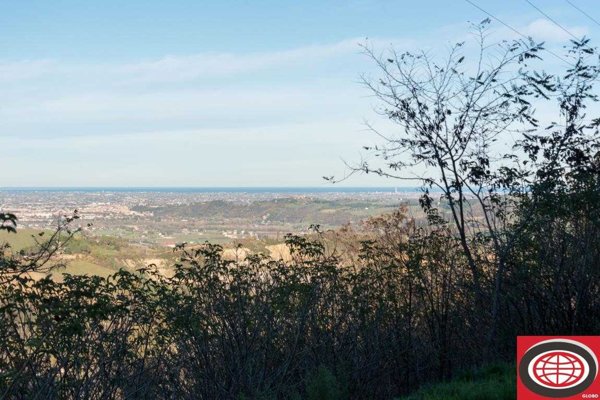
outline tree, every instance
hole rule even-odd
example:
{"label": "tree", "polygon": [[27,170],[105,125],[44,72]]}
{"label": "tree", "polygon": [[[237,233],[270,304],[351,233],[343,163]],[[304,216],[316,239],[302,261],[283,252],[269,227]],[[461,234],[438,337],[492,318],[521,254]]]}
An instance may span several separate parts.
{"label": "tree", "polygon": [[600,304],[597,299],[600,264],[600,203],[600,138],[598,129],[600,119],[589,114],[591,105],[599,100],[593,87],[600,73],[597,50],[585,38],[571,42],[566,57],[570,65],[562,75],[553,77],[549,84],[539,85],[534,76],[529,79],[548,98],[555,99],[557,111],[550,123],[542,129],[527,134],[516,144],[523,154],[523,169],[527,176],[528,188],[526,196],[522,196],[514,217],[522,229],[511,252],[513,271],[510,284],[514,289],[510,303],[515,309],[507,311],[522,318],[526,326],[521,329],[533,332],[537,330],[588,334],[598,330],[597,320],[584,317],[588,315],[598,315]]}
{"label": "tree", "polygon": [[0,231],[4,230],[9,232],[16,233],[17,224],[17,220],[18,220],[15,214],[9,213],[0,213]]}
{"label": "tree", "polygon": [[[489,316],[488,335],[488,350],[492,350],[501,308],[503,281],[506,275],[511,250],[528,222],[527,218],[515,219],[513,211],[525,204],[524,199],[531,197],[531,186],[545,180],[546,188],[588,169],[594,153],[592,142],[581,133],[584,128],[597,129],[598,120],[586,125],[581,122],[583,102],[594,98],[590,91],[598,69],[585,63],[584,56],[595,54],[586,41],[574,42],[569,54],[575,65],[561,79],[535,69],[535,62],[542,59],[543,44],[530,40],[503,41],[489,46],[486,41],[489,18],[474,26],[478,49],[474,62],[468,63],[463,41],[451,47],[448,57],[441,64],[424,51],[400,53],[392,50],[379,56],[370,46],[363,47],[378,69],[377,79],[364,79],[364,83],[382,105],[378,111],[399,127],[393,134],[383,133],[369,126],[380,137],[380,145],[364,148],[378,161],[374,164],[364,161],[352,167],[351,172],[373,173],[388,178],[420,182],[423,192],[420,203],[431,224],[440,226],[449,225],[459,242],[469,267],[478,311]],[[558,96],[561,115],[566,119],[563,131],[556,122],[550,125],[551,136],[535,135],[540,123],[535,115],[535,102],[552,100]],[[441,194],[438,202],[432,197],[437,193]],[[564,175],[562,167],[569,167],[569,172]],[[502,142],[507,142],[509,149],[503,147]],[[541,151],[544,161],[538,160]]]}

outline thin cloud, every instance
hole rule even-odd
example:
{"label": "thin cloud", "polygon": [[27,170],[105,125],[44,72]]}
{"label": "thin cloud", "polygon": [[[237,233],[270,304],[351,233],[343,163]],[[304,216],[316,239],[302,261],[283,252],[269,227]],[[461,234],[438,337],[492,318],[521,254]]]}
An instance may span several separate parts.
{"label": "thin cloud", "polygon": [[166,56],[158,60],[140,62],[116,67],[116,71],[128,76],[137,81],[169,82],[190,80],[209,77],[243,74],[274,68],[280,68],[292,64],[310,64],[347,54],[356,53],[360,50],[358,44],[362,42],[365,38],[354,38],[331,44],[307,46],[289,50],[274,52],[243,54],[220,53],[183,56]]}
{"label": "thin cloud", "polygon": [[56,71],[57,63],[53,60],[22,60],[13,62],[5,61],[0,63],[0,82],[10,82],[28,80],[44,77],[45,76]]}
{"label": "thin cloud", "polygon": [[[365,38],[350,38],[337,42],[311,45],[280,51],[249,53],[205,53],[186,55],[166,55],[160,59],[120,63],[101,63],[87,64],[63,62],[59,60],[38,60],[0,61],[0,81],[22,81],[41,78],[51,75],[65,75],[69,81],[92,78],[97,82],[120,82],[141,83],[182,82],[204,78],[225,77],[290,66],[302,66],[320,63],[333,58],[360,53],[359,43],[365,43]],[[375,39],[370,41],[374,43],[387,44],[394,42],[402,46],[412,44],[413,41],[402,39]]]}
{"label": "thin cloud", "polygon": [[[552,42],[554,43],[559,42],[566,42],[572,39],[570,35],[551,21],[542,18],[534,21],[525,26],[520,30],[524,35],[529,36],[539,41]],[[577,37],[582,37],[589,34],[589,28],[582,26],[564,26],[567,30]]]}

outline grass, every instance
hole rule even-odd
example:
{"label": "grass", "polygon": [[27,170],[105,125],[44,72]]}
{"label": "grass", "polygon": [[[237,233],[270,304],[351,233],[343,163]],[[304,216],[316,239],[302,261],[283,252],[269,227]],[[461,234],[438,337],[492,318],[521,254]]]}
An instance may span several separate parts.
{"label": "grass", "polygon": [[[66,264],[66,268],[57,269],[51,272],[55,278],[60,280],[63,273],[68,273],[78,275],[97,275],[105,277],[115,272],[119,268],[127,266],[120,260],[127,259],[142,259],[145,255],[143,250],[130,245],[127,241],[116,238],[89,238],[78,235],[66,246],[66,256],[79,255],[76,259],[62,259],[59,254],[51,264],[63,260]],[[38,236],[39,230],[25,228],[18,230],[16,234],[0,231],[0,244],[8,243],[13,251],[35,248],[36,244],[34,237],[43,243],[52,232],[45,231],[46,236]]]}
{"label": "grass", "polygon": [[114,273],[115,270],[102,266],[86,260],[74,260],[68,262],[66,268],[57,271],[53,274],[58,274],[67,273],[75,275],[96,275],[105,277]]}
{"label": "grass", "polygon": [[[37,234],[41,232],[41,230],[25,229],[20,229],[15,233],[11,233],[4,231],[0,231],[0,243],[7,243],[16,251],[29,248],[35,245],[35,241],[32,235],[37,236]],[[43,241],[44,237],[38,237],[40,241]]]}
{"label": "grass", "polygon": [[510,364],[495,364],[473,372],[464,373],[455,379],[449,382],[433,384],[425,387],[409,396],[397,400],[512,400],[516,398],[516,373],[514,365]]}

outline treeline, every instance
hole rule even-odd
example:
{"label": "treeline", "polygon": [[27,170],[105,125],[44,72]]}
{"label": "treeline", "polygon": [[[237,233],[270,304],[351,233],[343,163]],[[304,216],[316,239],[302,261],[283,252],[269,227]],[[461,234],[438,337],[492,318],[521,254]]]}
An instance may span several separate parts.
{"label": "treeline", "polygon": [[[292,261],[278,261],[259,254],[237,261],[223,260],[220,246],[178,247],[179,260],[170,274],[160,274],[153,265],[134,273],[123,270],[109,277],[67,276],[62,281],[29,279],[28,272],[48,270],[52,258],[76,232],[70,231],[71,217],[33,253],[16,253],[6,246],[0,258],[0,397],[15,399],[48,398],[83,399],[389,399],[412,392],[427,382],[448,380],[460,372],[499,361],[513,362],[517,334],[576,335],[597,334],[600,330],[600,121],[586,114],[597,99],[592,89],[599,76],[597,51],[585,40],[573,42],[565,56],[570,66],[560,75],[551,75],[533,68],[544,47],[531,41],[504,42],[495,47],[484,44],[485,23],[477,28],[481,38],[481,60],[466,68],[460,43],[440,66],[423,54],[387,54],[380,58],[369,52],[381,70],[380,79],[367,83],[386,106],[381,111],[401,127],[396,136],[382,136],[385,142],[371,149],[382,163],[378,166],[362,163],[355,170],[401,179],[426,168],[420,204],[427,216],[427,224],[417,224],[401,211],[368,220],[362,227],[322,233],[316,226],[310,236],[287,235]],[[535,101],[556,107],[555,120],[547,123],[535,116]],[[507,136],[513,139],[513,151],[505,154],[493,144]],[[3,225],[14,230],[14,216],[2,214]],[[483,58],[490,49],[496,49],[493,58]]]}

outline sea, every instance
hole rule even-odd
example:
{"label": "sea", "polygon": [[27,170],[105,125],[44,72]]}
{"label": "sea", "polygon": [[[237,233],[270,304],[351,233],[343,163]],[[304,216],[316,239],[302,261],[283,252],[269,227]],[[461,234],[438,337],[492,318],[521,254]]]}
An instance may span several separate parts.
{"label": "sea", "polygon": [[330,186],[326,187],[0,187],[0,192],[75,192],[96,193],[100,192],[111,193],[217,193],[279,193],[284,194],[321,193],[410,193],[419,192],[421,188],[413,187],[351,187]]}

